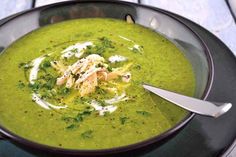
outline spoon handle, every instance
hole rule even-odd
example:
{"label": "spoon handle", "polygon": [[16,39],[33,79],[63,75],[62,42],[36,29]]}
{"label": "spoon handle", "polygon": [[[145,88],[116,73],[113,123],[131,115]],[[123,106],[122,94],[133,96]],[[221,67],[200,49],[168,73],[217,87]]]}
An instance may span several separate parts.
{"label": "spoon handle", "polygon": [[148,90],[165,99],[168,101],[173,103],[185,109],[198,114],[214,117],[216,118],[222,115],[228,111],[232,106],[232,104],[230,103],[219,103],[206,101],[195,98],[190,97],[179,94],[165,90],[158,88],[145,84],[143,84],[143,87],[147,90]]}

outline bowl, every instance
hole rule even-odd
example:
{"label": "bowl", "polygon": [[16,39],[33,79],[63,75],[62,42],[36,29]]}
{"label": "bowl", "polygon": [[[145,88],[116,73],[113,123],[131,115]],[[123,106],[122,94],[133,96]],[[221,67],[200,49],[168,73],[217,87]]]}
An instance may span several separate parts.
{"label": "bowl", "polygon": [[[112,18],[124,20],[128,17],[132,19],[135,23],[151,29],[164,36],[176,45],[185,55],[192,65],[195,74],[196,86],[194,97],[206,99],[211,88],[214,72],[212,59],[209,51],[204,43],[194,31],[185,24],[163,10],[143,5],[125,2],[109,1],[82,1],[78,2],[72,1],[70,2],[64,2],[32,9],[14,16],[0,25],[0,50],[3,50],[19,38],[32,31],[41,27],[55,23],[72,19],[101,17],[104,18]],[[37,143],[23,138],[13,133],[0,125],[0,132],[4,138],[9,140],[21,147],[29,151],[33,151],[34,153],[47,154],[62,156],[107,156],[111,155],[122,156],[132,153],[138,154],[143,153],[159,146],[170,139],[180,131],[193,117],[195,113],[190,113],[173,127],[161,134],[143,141],[130,145],[107,149],[91,150],[86,150],[76,149],[76,150],[53,147]]]}

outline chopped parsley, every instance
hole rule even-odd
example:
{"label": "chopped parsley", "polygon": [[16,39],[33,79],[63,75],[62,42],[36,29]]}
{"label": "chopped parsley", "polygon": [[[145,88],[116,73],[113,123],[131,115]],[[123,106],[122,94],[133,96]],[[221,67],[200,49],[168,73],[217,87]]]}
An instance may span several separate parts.
{"label": "chopped parsley", "polygon": [[98,103],[99,101],[99,104],[103,107],[107,106],[107,103],[106,105],[105,101],[100,100],[96,100]]}
{"label": "chopped parsley", "polygon": [[138,64],[134,66],[134,69],[139,70],[141,70],[141,65]]}
{"label": "chopped parsley", "polygon": [[77,114],[77,116],[73,119],[77,122],[81,122],[85,119],[84,118],[90,115],[92,111],[88,110],[86,110],[82,112]]}
{"label": "chopped parsley", "polygon": [[27,70],[33,67],[32,66],[30,63],[32,62],[26,62],[28,63],[21,62],[23,63],[19,63],[18,67],[24,69],[25,70]]}
{"label": "chopped parsley", "polygon": [[67,125],[66,129],[71,130],[73,130],[77,128],[78,126],[74,124],[72,124],[68,126]]}
{"label": "chopped parsley", "polygon": [[34,84],[29,83],[28,86],[32,91],[36,92],[37,91],[42,87],[40,82],[39,81],[35,81]]}
{"label": "chopped parsley", "polygon": [[87,50],[86,48],[85,53],[87,55],[93,54],[97,54],[101,55],[108,49],[113,49],[114,47],[114,46],[111,40],[110,40],[106,37],[102,37],[97,39],[100,41],[96,44],[94,45],[96,46],[87,46]]}
{"label": "chopped parsley", "polygon": [[74,118],[72,117],[63,116],[61,119],[67,123],[72,122],[74,122]]}
{"label": "chopped parsley", "polygon": [[[96,92],[99,94],[106,94],[106,91],[100,87],[98,86],[96,86]],[[102,101],[101,103],[103,103]]]}
{"label": "chopped parsley", "polygon": [[62,121],[63,119],[66,123],[70,123],[73,122],[73,124],[76,123],[81,123],[87,116],[91,115],[91,114],[93,110],[90,110],[90,108],[88,109],[84,110],[86,111],[80,112],[74,117],[65,117],[67,116],[62,117]]}
{"label": "chopped parsley", "polygon": [[92,130],[88,130],[84,132],[81,134],[81,137],[84,139],[92,138],[94,136],[92,135],[93,131]]}
{"label": "chopped parsley", "polygon": [[78,49],[77,48],[73,48],[71,51],[71,52],[76,53],[78,52]]}
{"label": "chopped parsley", "polygon": [[60,93],[58,94],[64,95],[68,95],[70,93],[71,89],[65,87],[61,87],[63,88],[60,88],[58,92]]}
{"label": "chopped parsley", "polygon": [[91,98],[85,97],[76,97],[73,102],[75,103],[73,104],[85,104],[89,103],[90,99]]}
{"label": "chopped parsley", "polygon": [[110,40],[106,37],[102,37],[98,39],[101,41],[103,47],[108,48],[114,48],[112,41]]}
{"label": "chopped parsley", "polygon": [[51,64],[49,60],[47,60],[43,62],[44,63],[40,65],[44,68],[52,67],[51,66]]}
{"label": "chopped parsley", "polygon": [[112,72],[112,68],[109,66],[108,65],[107,70],[110,72]]}
{"label": "chopped parsley", "polygon": [[18,88],[21,89],[25,87],[25,85],[20,79],[18,82]]}
{"label": "chopped parsley", "polygon": [[41,89],[52,90],[54,87],[56,83],[56,78],[49,74],[39,77],[37,80],[35,80],[33,84],[29,83],[28,86],[31,90],[35,92]]}
{"label": "chopped parsley", "polygon": [[120,117],[120,122],[123,126],[129,118],[127,117]]}
{"label": "chopped parsley", "polygon": [[53,89],[54,85],[55,87],[56,82],[56,78],[53,78],[49,79],[44,85],[43,83],[43,87],[49,90]]}
{"label": "chopped parsley", "polygon": [[150,116],[152,114],[146,111],[136,111],[136,113],[144,116]]}

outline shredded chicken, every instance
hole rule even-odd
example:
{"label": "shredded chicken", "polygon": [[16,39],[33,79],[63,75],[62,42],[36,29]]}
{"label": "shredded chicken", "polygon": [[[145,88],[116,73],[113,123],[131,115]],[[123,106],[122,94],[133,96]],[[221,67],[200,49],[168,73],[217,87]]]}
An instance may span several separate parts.
{"label": "shredded chicken", "polygon": [[[84,58],[80,59],[76,62],[70,66],[66,67],[62,63],[57,61],[51,62],[52,67],[56,69],[61,75],[62,73],[61,77],[57,78],[57,80],[56,84],[59,85],[64,85],[64,83],[67,88],[73,88],[78,89],[79,92],[81,96],[84,96],[89,94],[95,92],[97,85],[98,87],[98,82],[104,81],[108,81],[116,79],[120,77],[121,77],[124,82],[129,82],[129,81],[131,77],[131,73],[127,71],[131,64],[129,64],[125,66],[120,68],[114,69],[110,72],[109,73],[108,66],[105,62],[104,58],[96,54],[92,54]],[[114,93],[114,89],[110,88],[112,89]]]}
{"label": "shredded chicken", "polygon": [[94,73],[91,75],[84,81],[79,89],[80,95],[83,96],[87,95],[91,93],[95,92],[96,87],[98,84],[97,79],[97,75],[98,74]]}

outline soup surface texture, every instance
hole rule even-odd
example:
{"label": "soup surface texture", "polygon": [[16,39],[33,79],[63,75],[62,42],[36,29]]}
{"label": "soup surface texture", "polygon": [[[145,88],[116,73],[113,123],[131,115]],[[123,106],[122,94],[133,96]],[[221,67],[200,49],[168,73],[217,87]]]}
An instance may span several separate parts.
{"label": "soup surface texture", "polygon": [[124,21],[109,19],[81,19],[63,22],[41,28],[30,33],[15,42],[0,55],[0,124],[15,133],[27,139],[51,146],[73,149],[101,149],[122,146],[138,142],[152,137],[162,133],[178,123],[188,112],[144,90],[142,86],[142,82],[187,95],[193,95],[195,87],[194,76],[191,65],[180,50],[171,42],[151,30],[135,24],[129,24]]}

